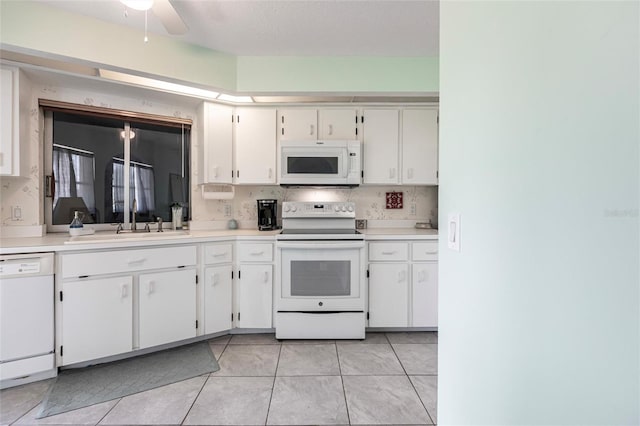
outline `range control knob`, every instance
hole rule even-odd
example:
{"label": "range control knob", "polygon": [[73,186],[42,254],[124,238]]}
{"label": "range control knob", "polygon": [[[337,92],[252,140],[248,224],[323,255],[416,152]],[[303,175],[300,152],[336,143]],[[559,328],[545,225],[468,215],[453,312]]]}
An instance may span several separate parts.
{"label": "range control knob", "polygon": [[297,211],[297,207],[296,206],[292,206],[291,209],[292,212],[296,212]]}
{"label": "range control knob", "polygon": [[341,210],[342,212],[346,212],[346,208],[343,204],[343,206],[341,206]]}
{"label": "range control knob", "polygon": [[290,206],[289,205],[285,205],[284,207],[284,211],[287,212],[291,211],[290,210]]}
{"label": "range control knob", "polygon": [[335,205],[334,208],[335,211],[338,212],[340,211],[340,207],[339,205]]}
{"label": "range control knob", "polygon": [[352,211],[354,210],[352,206],[348,206],[348,209],[346,209],[350,212],[354,212]]}

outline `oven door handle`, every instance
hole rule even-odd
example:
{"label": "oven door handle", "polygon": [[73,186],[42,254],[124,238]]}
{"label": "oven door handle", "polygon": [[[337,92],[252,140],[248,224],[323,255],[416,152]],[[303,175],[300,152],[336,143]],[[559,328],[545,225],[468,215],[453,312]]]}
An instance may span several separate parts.
{"label": "oven door handle", "polygon": [[321,249],[359,249],[364,248],[364,241],[354,242],[329,242],[329,244],[318,244],[318,241],[309,241],[307,242],[281,242],[277,244],[280,249],[310,249],[314,250]]}

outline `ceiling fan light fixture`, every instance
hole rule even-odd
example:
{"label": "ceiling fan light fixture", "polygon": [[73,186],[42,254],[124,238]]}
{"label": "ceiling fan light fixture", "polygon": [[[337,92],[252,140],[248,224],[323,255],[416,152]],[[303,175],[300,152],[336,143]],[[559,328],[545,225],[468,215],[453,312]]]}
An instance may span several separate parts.
{"label": "ceiling fan light fixture", "polygon": [[153,5],[153,0],[121,0],[119,1],[127,7],[136,10],[142,11],[146,11],[150,9]]}

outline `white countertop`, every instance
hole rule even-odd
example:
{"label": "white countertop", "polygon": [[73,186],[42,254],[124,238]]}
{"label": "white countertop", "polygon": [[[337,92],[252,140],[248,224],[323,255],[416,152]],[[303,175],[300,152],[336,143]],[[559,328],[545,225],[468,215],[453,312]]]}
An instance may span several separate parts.
{"label": "white countertop", "polygon": [[[69,251],[139,247],[208,242],[231,240],[252,240],[261,239],[275,241],[275,237],[281,230],[267,231],[259,231],[255,229],[239,229],[237,230],[193,230],[186,234],[179,234],[168,232],[132,235],[118,238],[113,231],[98,232],[88,237],[71,237],[66,233],[53,233],[40,237],[14,238],[0,238],[0,254],[11,254],[45,252],[64,252]],[[399,228],[379,228],[360,229],[364,236],[365,240],[432,240],[438,238],[438,231],[431,229]]]}

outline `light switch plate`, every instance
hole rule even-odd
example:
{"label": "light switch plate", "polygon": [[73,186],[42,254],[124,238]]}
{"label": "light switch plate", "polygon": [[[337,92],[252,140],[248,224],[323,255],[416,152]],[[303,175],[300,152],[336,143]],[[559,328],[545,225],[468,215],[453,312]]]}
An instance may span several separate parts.
{"label": "light switch plate", "polygon": [[447,237],[448,244],[448,248],[456,251],[460,251],[460,213],[452,213],[448,215],[448,221],[447,230],[448,234]]}

